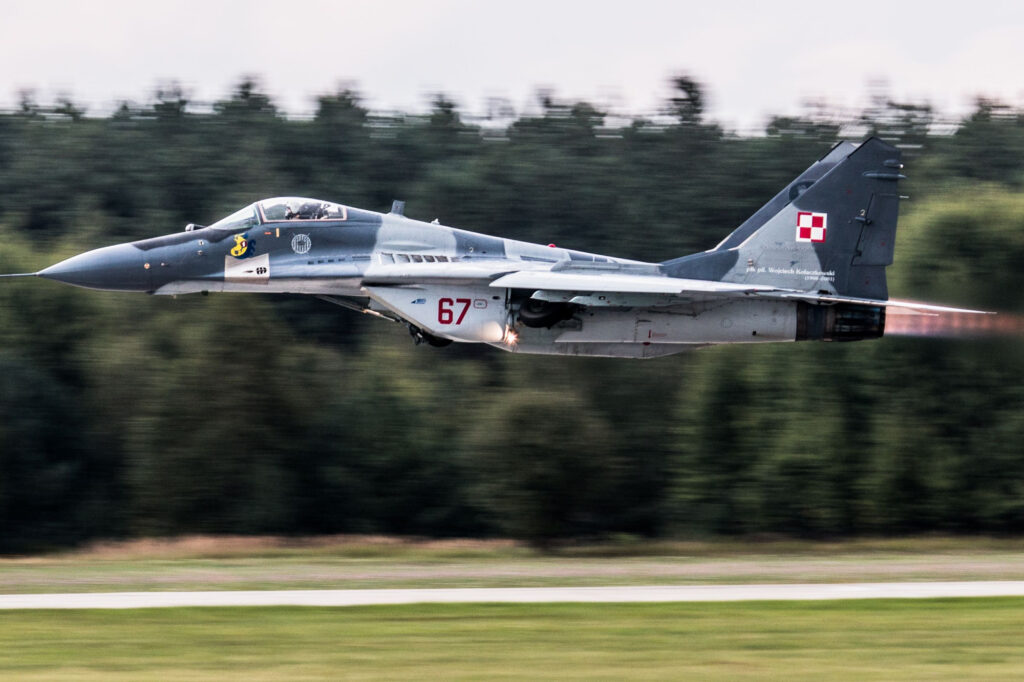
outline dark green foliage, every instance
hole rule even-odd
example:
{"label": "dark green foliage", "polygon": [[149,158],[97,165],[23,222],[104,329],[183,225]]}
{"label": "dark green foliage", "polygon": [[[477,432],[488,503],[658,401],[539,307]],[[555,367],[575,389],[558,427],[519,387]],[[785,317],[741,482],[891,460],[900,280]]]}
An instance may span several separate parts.
{"label": "dark green foliage", "polygon": [[613,509],[620,464],[615,455],[616,447],[610,428],[574,390],[521,386],[522,381],[515,381],[521,388],[494,395],[486,410],[479,412],[465,442],[467,464],[478,473],[480,505],[490,512],[497,525],[512,536],[524,538],[541,548],[561,539],[601,531],[614,521],[608,514]]}
{"label": "dark green foliage", "polygon": [[[170,299],[78,291],[46,281],[0,283],[0,552],[65,545],[91,537],[198,532],[389,533],[435,536],[512,534],[544,547],[568,538],[612,534],[774,534],[806,536],[940,532],[1024,532],[1024,360],[1018,340],[964,341],[888,338],[877,342],[712,349],[650,362],[514,356],[479,347],[414,348],[404,329],[304,298],[224,295]],[[904,205],[892,293],[1021,313],[1024,206],[1016,193],[1024,176],[1023,114],[984,100],[952,136],[933,135],[933,110],[880,97],[854,122],[820,109],[803,118],[774,118],[761,138],[737,138],[707,120],[701,84],[680,75],[661,117],[611,124],[597,107],[542,93],[537,111],[497,128],[467,122],[454,101],[439,93],[424,116],[370,113],[350,88],[322,96],[311,120],[288,120],[252,78],[205,111],[175,84],[163,85],[149,105],[125,102],[108,118],[89,117],[68,99],[46,108],[24,92],[19,110],[0,115],[0,272],[33,270],[87,248],[180,230],[185,222],[208,223],[262,196],[300,193],[385,211],[393,198],[406,199],[413,217],[521,239],[656,261],[711,247],[834,143],[843,125],[853,123],[906,147],[914,201]]]}

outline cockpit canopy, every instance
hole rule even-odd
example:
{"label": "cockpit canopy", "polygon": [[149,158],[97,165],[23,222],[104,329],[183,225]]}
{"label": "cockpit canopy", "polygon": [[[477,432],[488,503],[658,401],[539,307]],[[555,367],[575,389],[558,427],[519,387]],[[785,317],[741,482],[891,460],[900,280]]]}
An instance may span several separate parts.
{"label": "cockpit canopy", "polygon": [[263,222],[268,222],[288,220],[333,220],[338,221],[347,219],[347,210],[345,206],[320,200],[295,197],[279,197],[260,201],[257,205]]}
{"label": "cockpit canopy", "polygon": [[224,218],[210,226],[211,228],[230,231],[243,230],[263,223],[299,220],[343,221],[347,219],[347,208],[342,205],[315,199],[296,197],[277,197],[256,202]]}

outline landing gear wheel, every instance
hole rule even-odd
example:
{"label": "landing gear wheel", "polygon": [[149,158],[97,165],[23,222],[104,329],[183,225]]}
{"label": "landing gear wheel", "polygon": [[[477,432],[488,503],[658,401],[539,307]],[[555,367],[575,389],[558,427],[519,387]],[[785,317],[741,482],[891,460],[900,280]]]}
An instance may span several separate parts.
{"label": "landing gear wheel", "polygon": [[572,314],[572,307],[565,303],[545,301],[531,298],[523,301],[519,310],[519,319],[525,326],[535,328],[545,327],[549,328],[558,322],[569,318]]}

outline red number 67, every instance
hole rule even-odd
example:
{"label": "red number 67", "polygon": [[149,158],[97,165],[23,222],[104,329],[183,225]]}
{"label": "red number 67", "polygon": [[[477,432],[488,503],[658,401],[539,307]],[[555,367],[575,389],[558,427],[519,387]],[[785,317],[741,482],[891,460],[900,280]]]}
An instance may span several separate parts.
{"label": "red number 67", "polygon": [[[440,298],[438,304],[438,323],[443,324],[452,324],[461,325],[471,304],[471,299],[465,298],[452,299],[450,298]],[[455,317],[453,307],[456,303],[463,306],[456,320]]]}

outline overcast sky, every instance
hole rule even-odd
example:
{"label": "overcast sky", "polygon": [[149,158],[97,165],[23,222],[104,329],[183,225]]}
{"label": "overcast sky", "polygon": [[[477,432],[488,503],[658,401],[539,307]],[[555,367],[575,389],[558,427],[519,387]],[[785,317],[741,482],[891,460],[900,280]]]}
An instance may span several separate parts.
{"label": "overcast sky", "polygon": [[686,71],[707,85],[711,116],[739,130],[757,127],[772,113],[797,113],[808,98],[823,99],[834,107],[857,107],[866,100],[870,82],[884,79],[893,97],[913,101],[927,100],[948,114],[964,113],[978,93],[1024,106],[1024,2],[978,0],[968,3],[874,1],[846,2],[738,2],[706,0],[698,3],[645,0],[612,3],[517,0],[510,2],[450,0],[411,1],[215,0],[149,3],[132,0],[65,2],[0,0],[0,106],[12,107],[20,89],[34,89],[43,103],[63,92],[100,114],[118,100],[148,101],[158,81],[178,79],[198,101],[211,101],[226,95],[243,74],[256,74],[281,106],[294,113],[312,112],[316,95],[353,83],[373,108],[422,109],[429,93],[444,91],[470,112],[482,112],[489,97],[507,97],[518,111],[534,101],[537,88],[548,87],[564,98],[585,98],[621,112],[652,113],[669,94],[668,77]]}

